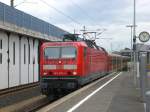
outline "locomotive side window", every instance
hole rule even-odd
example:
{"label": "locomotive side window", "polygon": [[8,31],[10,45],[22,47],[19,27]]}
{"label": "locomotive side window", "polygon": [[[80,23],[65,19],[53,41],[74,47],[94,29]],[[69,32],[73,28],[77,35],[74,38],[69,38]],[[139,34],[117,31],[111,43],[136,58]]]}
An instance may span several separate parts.
{"label": "locomotive side window", "polygon": [[62,55],[61,53],[61,58],[75,58],[77,54],[76,49],[73,47],[63,47],[61,51]]}
{"label": "locomotive side window", "polygon": [[46,59],[53,58],[51,59],[56,59],[60,57],[60,48],[58,47],[47,47],[49,48],[45,48],[44,52],[44,56]]}

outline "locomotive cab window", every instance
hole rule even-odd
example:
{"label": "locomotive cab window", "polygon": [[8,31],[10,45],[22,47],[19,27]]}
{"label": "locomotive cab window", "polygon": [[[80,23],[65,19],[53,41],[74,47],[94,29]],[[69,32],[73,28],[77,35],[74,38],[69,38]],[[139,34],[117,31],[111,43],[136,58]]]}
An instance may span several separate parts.
{"label": "locomotive cab window", "polygon": [[52,59],[50,58],[54,59],[55,58],[56,59],[60,57],[60,48],[54,47],[47,47],[49,48],[45,48],[44,53],[45,58],[48,59]]}
{"label": "locomotive cab window", "polygon": [[51,59],[66,58],[75,58],[77,54],[77,52],[75,47],[47,47],[46,49],[45,47],[44,53],[44,57],[47,59]]}
{"label": "locomotive cab window", "polygon": [[76,49],[73,47],[63,47],[61,51],[61,58],[75,58],[77,54]]}

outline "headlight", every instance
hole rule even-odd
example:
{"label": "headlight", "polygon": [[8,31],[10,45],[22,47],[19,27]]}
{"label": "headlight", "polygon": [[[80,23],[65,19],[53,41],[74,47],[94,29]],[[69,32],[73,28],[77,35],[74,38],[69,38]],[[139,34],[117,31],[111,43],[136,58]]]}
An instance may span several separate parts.
{"label": "headlight", "polygon": [[77,75],[77,72],[73,72],[73,75]]}
{"label": "headlight", "polygon": [[43,75],[47,75],[46,71],[45,73],[44,71]]}

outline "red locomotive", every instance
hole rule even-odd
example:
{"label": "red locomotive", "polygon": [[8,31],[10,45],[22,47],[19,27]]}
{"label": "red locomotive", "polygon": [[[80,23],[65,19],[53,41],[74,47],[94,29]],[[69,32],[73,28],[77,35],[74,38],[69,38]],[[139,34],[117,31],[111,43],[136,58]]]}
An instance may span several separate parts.
{"label": "red locomotive", "polygon": [[104,48],[100,47],[99,47],[93,42],[89,40],[83,40],[85,41],[65,42],[49,42],[43,43],[41,47],[40,58],[40,69],[41,83],[41,87],[42,93],[48,95],[58,89],[64,90],[68,90],[77,88],[90,82],[105,75],[114,70],[121,69],[124,67],[120,65],[122,61],[123,63],[121,56],[113,55],[108,55]]}

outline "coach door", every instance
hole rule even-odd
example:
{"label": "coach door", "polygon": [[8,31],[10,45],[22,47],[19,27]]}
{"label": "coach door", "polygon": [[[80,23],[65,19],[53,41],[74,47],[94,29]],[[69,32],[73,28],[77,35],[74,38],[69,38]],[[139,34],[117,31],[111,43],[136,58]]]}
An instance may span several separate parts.
{"label": "coach door", "polygon": [[19,39],[18,35],[12,34],[10,34],[9,39],[9,61],[10,59],[9,64],[9,87],[13,87],[19,85]]}
{"label": "coach door", "polygon": [[0,32],[0,89],[3,89],[8,88],[8,52],[7,54],[8,48],[8,37],[6,33],[2,32]]}
{"label": "coach door", "polygon": [[29,78],[28,74],[29,76],[28,71],[29,66],[28,63],[28,56],[29,58],[28,52],[29,48],[28,50],[28,42],[27,37],[21,37],[21,52],[20,50],[21,54],[21,84],[26,84],[29,82]]}
{"label": "coach door", "polygon": [[38,57],[38,51],[39,41],[38,40],[34,40],[34,82],[37,82],[39,79],[39,70]]}

